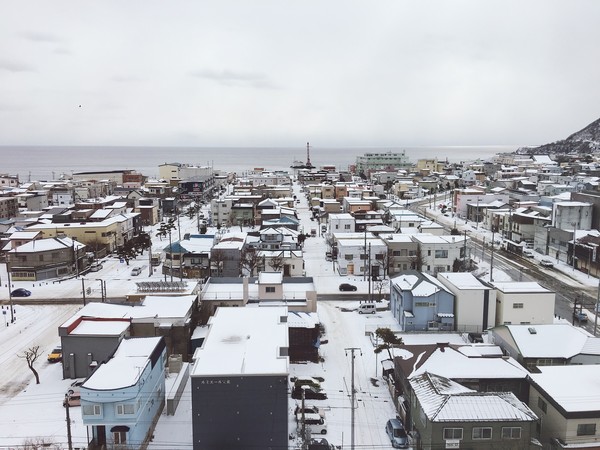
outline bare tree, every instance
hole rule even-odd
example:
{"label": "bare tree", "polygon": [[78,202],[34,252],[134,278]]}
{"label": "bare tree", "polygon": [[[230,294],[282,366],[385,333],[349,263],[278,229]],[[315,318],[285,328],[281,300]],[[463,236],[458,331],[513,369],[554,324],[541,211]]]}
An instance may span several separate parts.
{"label": "bare tree", "polygon": [[274,270],[272,271],[280,272],[284,265],[284,259],[281,253],[278,255],[274,256],[269,259],[269,266]]}
{"label": "bare tree", "polygon": [[38,437],[36,438],[32,438],[25,440],[22,446],[18,446],[23,450],[39,450],[43,449],[56,450],[61,450],[62,447],[58,444],[54,444],[53,442],[45,440],[49,438]]}
{"label": "bare tree", "polygon": [[217,273],[217,277],[221,276],[222,274],[224,263],[227,258],[225,253],[222,249],[211,250],[210,261],[211,259],[211,267],[216,269]]}
{"label": "bare tree", "polygon": [[39,374],[34,367],[34,364],[41,354],[39,346],[34,346],[29,348],[22,353],[17,355],[18,357],[26,360],[28,366],[34,375],[36,380],[36,384],[40,384]]}
{"label": "bare tree", "polygon": [[373,290],[376,294],[377,292],[378,300],[379,301],[381,301],[382,297],[382,295],[386,289],[388,285],[389,281],[387,281],[384,279],[378,279],[380,280],[373,281]]}
{"label": "bare tree", "polygon": [[418,244],[415,256],[412,257],[412,269],[419,271],[421,271],[424,263],[424,258],[420,244]]}
{"label": "bare tree", "polygon": [[252,247],[245,247],[241,252],[240,268],[242,271],[246,270],[250,276],[254,276],[255,271],[263,261],[263,257],[260,256],[258,251]]}

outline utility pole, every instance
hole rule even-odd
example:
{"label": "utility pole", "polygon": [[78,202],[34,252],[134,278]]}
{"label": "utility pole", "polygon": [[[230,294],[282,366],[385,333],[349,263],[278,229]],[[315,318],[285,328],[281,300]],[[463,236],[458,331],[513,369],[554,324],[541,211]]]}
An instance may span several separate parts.
{"label": "utility pole", "polygon": [[367,261],[368,267],[368,297],[370,304],[372,301],[372,281],[371,260],[371,243],[369,243],[368,246],[368,257]]}
{"label": "utility pole", "polygon": [[354,381],[354,368],[355,352],[359,351],[362,357],[362,353],[361,348],[353,347],[351,348],[345,348],[346,354],[347,355],[349,351],[351,354],[351,447],[350,445],[351,450],[355,450],[355,401],[356,393]]}
{"label": "utility pole", "polygon": [[305,390],[306,389],[302,388],[302,401],[301,405],[302,409],[301,418],[301,430],[302,448],[303,450],[307,450],[308,448],[308,441],[307,430],[305,420]]}
{"label": "utility pole", "polygon": [[67,430],[67,436],[68,448],[69,450],[73,450],[72,443],[71,427],[70,416],[69,395],[70,394],[65,394],[65,410],[66,414]]}
{"label": "utility pole", "polygon": [[490,270],[490,282],[493,282],[493,268],[494,256],[495,244],[494,240],[495,228],[496,227],[492,226],[492,232],[491,251]]}
{"label": "utility pole", "polygon": [[572,257],[572,261],[573,271],[575,271],[576,263],[575,248],[576,250],[576,243],[577,237],[576,239],[577,227],[577,222],[574,222],[573,225],[574,225],[573,240]]}
{"label": "utility pole", "polygon": [[82,290],[83,306],[86,306],[86,300],[85,283],[85,279],[83,278],[81,279],[82,285]]}
{"label": "utility pole", "polygon": [[600,304],[600,278],[598,287],[596,303],[595,308],[594,332],[594,336],[596,336],[597,332],[598,317]]}

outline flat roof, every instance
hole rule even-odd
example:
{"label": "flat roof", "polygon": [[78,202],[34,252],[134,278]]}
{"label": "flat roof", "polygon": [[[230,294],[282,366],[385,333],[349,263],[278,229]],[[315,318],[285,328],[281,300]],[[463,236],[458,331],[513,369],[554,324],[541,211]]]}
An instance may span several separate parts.
{"label": "flat roof", "polygon": [[288,326],[287,322],[288,312],[287,307],[253,308],[238,308],[220,307],[210,320],[208,334],[202,346],[196,350],[194,355],[195,363],[190,376],[205,377],[255,375],[288,375],[289,360],[287,356],[280,356],[280,349],[288,348]]}

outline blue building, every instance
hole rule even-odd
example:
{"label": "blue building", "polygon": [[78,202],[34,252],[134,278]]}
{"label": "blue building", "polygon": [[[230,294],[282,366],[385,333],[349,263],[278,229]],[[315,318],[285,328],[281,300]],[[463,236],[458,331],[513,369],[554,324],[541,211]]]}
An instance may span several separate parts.
{"label": "blue building", "polygon": [[96,370],[81,386],[81,408],[83,423],[89,428],[91,440],[89,449],[116,448],[139,449],[150,437],[164,405],[165,391],[165,381],[166,347],[162,337],[124,339],[121,343],[112,358],[99,366]]}
{"label": "blue building", "polygon": [[417,271],[406,271],[391,280],[390,309],[404,331],[454,331],[454,295],[434,277]]}

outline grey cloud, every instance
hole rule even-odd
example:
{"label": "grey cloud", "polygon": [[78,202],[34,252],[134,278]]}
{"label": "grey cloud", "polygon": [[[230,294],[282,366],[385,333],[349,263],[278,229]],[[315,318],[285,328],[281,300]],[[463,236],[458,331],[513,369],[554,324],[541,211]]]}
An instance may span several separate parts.
{"label": "grey cloud", "polygon": [[217,71],[209,70],[193,71],[191,75],[198,78],[207,79],[226,86],[252,87],[262,89],[278,89],[278,86],[268,79],[266,75],[260,73],[244,72],[236,72],[228,70]]}
{"label": "grey cloud", "polygon": [[13,72],[34,72],[35,70],[33,67],[26,64],[21,63],[12,61],[4,61],[0,60],[0,71]]}
{"label": "grey cloud", "polygon": [[62,39],[54,35],[47,33],[31,31],[19,32],[19,36],[27,40],[35,42],[50,43],[60,43],[64,41]]}

